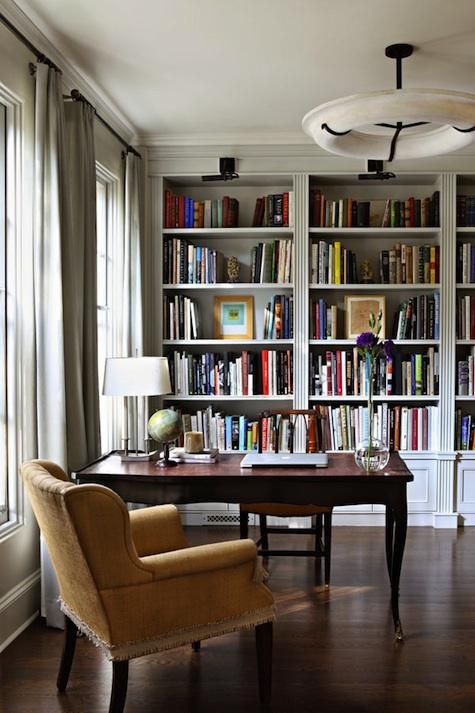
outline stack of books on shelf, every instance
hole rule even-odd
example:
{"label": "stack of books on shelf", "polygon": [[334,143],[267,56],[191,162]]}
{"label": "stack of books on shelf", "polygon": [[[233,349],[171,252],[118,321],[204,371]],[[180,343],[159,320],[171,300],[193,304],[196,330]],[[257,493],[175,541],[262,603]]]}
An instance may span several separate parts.
{"label": "stack of books on shelf", "polygon": [[458,339],[469,340],[475,339],[475,295],[457,296],[457,319],[456,323]]}
{"label": "stack of books on shelf", "polygon": [[470,351],[466,358],[457,361],[457,394],[460,396],[475,396],[475,345]]}
{"label": "stack of books on shelf", "polygon": [[456,265],[456,283],[471,284],[475,283],[475,244],[457,242]]}
{"label": "stack of books on shelf", "polygon": [[183,295],[179,295],[171,296],[165,295],[163,301],[163,338],[167,340],[194,340],[200,338],[199,315],[197,303],[191,299]]}
{"label": "stack of books on shelf", "polygon": [[421,199],[417,199],[412,196],[404,200],[394,199],[359,201],[351,197],[334,200],[326,198],[319,188],[310,188],[310,226],[326,228],[347,227],[403,227],[407,228],[416,227],[434,227],[439,226],[439,191],[435,191],[431,196]]}
{"label": "stack of books on shelf", "polygon": [[457,450],[468,451],[475,451],[475,416],[471,414],[463,414],[461,409],[457,408],[455,414],[455,447]]}
{"label": "stack of books on shelf", "polygon": [[287,191],[282,193],[272,194],[257,198],[252,223],[252,227],[292,227],[294,220],[294,191]]}
{"label": "stack of books on shelf", "polygon": [[169,190],[164,190],[164,228],[230,228],[238,226],[239,210],[239,203],[237,199],[226,196],[221,199],[215,199],[197,200],[183,195],[175,194]]}
{"label": "stack of books on shelf", "polygon": [[458,194],[456,200],[456,221],[457,227],[475,227],[475,195]]}
{"label": "stack of books on shelf", "polygon": [[[435,406],[416,407],[412,408],[400,405],[390,406],[385,403],[375,405],[373,417],[373,436],[389,446],[390,450],[407,451],[433,450],[437,449],[437,424],[438,412]],[[368,437],[369,427],[368,410],[367,406],[342,405],[336,406],[319,406],[323,416],[324,440],[327,450],[354,450],[357,444]]]}
{"label": "stack of books on shelf", "polygon": [[409,245],[397,243],[390,249],[379,251],[379,264],[380,282],[384,284],[410,284],[414,283],[425,284],[435,284],[439,282],[440,262],[440,250],[438,245]]}
{"label": "stack of books on shelf", "polygon": [[323,298],[310,301],[310,338],[320,340],[332,340],[337,338],[337,306],[328,304]]}
{"label": "stack of books on shelf", "polygon": [[253,283],[271,283],[288,284],[292,282],[293,259],[293,242],[289,239],[277,240],[272,243],[260,243],[252,248],[251,253],[251,274],[250,281]]}
{"label": "stack of books on shelf", "polygon": [[218,251],[207,247],[196,246],[181,238],[165,238],[163,242],[163,278],[164,284],[213,284],[223,281],[223,255]]}
{"label": "stack of books on shelf", "polygon": [[310,279],[311,283],[326,284],[354,284],[358,282],[356,257],[353,251],[346,248],[338,240],[333,243],[322,241],[312,241],[311,252],[311,268]]}
{"label": "stack of books on shelf", "polygon": [[265,308],[264,317],[263,339],[293,339],[293,297],[285,295],[274,295],[272,302],[268,302]]}
{"label": "stack of books on shelf", "polygon": [[[380,355],[377,362],[373,388],[374,395],[383,395],[434,396],[439,393],[439,355],[434,347],[429,347],[426,353],[412,353],[406,356],[397,351],[391,360],[386,361],[385,357]],[[312,353],[310,359],[310,393],[315,396],[367,396],[368,389],[369,361],[360,355],[356,347],[351,350],[327,350],[323,353]]]}
{"label": "stack of books on shelf", "polygon": [[197,354],[175,351],[169,358],[169,363],[172,392],[178,396],[212,395],[216,396],[291,395],[293,391],[293,358],[291,350],[276,351],[265,349],[259,352],[250,352],[245,350],[239,353],[229,352],[220,353],[210,352]]}
{"label": "stack of books on shelf", "polygon": [[439,339],[440,331],[440,300],[439,293],[436,292],[430,295],[418,295],[410,298],[400,304],[399,309],[395,312],[392,331],[392,338],[400,340],[409,339]]}

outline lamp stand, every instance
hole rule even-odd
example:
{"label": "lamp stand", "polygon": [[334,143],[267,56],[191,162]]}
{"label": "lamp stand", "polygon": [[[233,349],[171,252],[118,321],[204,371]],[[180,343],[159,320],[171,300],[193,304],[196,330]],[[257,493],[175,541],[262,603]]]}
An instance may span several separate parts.
{"label": "lamp stand", "polygon": [[[138,451],[138,401],[136,396],[135,422],[136,430],[136,448],[135,452],[129,451],[128,422],[128,397],[124,395],[124,413],[123,436],[123,453],[121,453],[121,462],[147,462],[157,460],[160,456],[160,451],[156,451],[150,452],[150,438],[144,438],[145,452]],[[147,412],[148,398],[145,407],[145,413]]]}
{"label": "lamp stand", "polygon": [[177,462],[169,458],[169,443],[165,443],[164,445],[163,458],[158,461],[156,465],[159,467],[173,467],[177,466]]}

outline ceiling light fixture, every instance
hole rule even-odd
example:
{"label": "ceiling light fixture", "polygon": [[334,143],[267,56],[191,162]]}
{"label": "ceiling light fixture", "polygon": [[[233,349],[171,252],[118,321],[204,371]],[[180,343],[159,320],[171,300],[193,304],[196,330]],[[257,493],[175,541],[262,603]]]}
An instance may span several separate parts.
{"label": "ceiling light fixture", "polygon": [[475,94],[439,89],[402,89],[402,59],[412,56],[413,45],[400,43],[388,46],[385,50],[386,56],[396,60],[396,89],[376,91],[352,95],[322,104],[306,114],[302,122],[303,129],[318,144],[328,151],[339,155],[357,158],[390,161],[394,159],[408,159],[433,156],[458,150],[468,145],[475,137]]}

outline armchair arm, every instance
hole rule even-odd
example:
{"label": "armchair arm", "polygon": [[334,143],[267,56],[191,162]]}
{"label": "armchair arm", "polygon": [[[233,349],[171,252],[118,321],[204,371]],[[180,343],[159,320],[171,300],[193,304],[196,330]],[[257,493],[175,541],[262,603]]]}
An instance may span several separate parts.
{"label": "armchair arm", "polygon": [[183,531],[179,514],[175,506],[171,505],[163,505],[134,510],[129,512],[131,534],[138,556],[142,557],[183,549],[189,546]]}
{"label": "armchair arm", "polygon": [[155,581],[214,571],[229,568],[248,562],[257,560],[257,549],[255,544],[251,539],[246,539],[191,547],[173,552],[169,552],[141,558],[142,564],[153,573],[153,577]]}

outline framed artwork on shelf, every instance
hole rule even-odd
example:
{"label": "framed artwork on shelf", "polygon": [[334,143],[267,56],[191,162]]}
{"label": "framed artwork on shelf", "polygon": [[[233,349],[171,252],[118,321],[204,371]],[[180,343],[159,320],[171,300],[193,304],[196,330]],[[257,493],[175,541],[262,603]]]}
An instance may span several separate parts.
{"label": "framed artwork on shelf", "polygon": [[253,339],[254,322],[253,315],[254,308],[252,296],[241,296],[230,295],[226,296],[215,296],[214,301],[214,338],[219,339]]}
{"label": "framed artwork on shelf", "polygon": [[345,338],[350,339],[355,339],[363,332],[370,331],[369,322],[370,314],[373,313],[376,317],[380,311],[382,313],[380,338],[385,339],[386,310],[385,295],[345,295]]}

